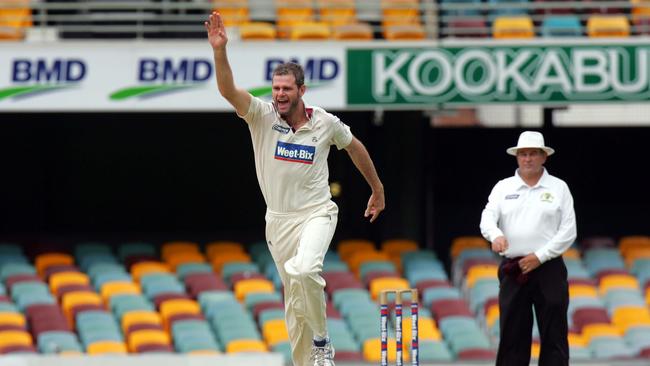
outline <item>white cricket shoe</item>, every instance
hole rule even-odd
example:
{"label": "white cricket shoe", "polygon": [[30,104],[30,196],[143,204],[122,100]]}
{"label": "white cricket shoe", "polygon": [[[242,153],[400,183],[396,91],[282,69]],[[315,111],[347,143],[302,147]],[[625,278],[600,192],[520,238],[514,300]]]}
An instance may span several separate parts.
{"label": "white cricket shoe", "polygon": [[319,347],[313,344],[312,347],[310,358],[314,363],[313,366],[335,366],[334,360],[335,352],[334,348],[332,346],[329,338],[327,338],[324,347]]}

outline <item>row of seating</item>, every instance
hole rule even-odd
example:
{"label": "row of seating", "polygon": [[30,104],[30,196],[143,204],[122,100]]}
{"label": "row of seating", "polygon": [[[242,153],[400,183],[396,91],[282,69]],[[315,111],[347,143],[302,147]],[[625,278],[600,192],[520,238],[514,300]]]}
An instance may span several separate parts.
{"label": "row of seating", "polygon": [[452,20],[445,29],[448,36],[455,37],[482,37],[491,36],[497,39],[520,38],[532,38],[536,36],[549,37],[581,37],[585,35],[589,37],[627,37],[634,34],[650,34],[650,17],[633,18],[632,26],[626,16],[619,16],[592,15],[587,20],[584,27],[578,17],[572,15],[546,16],[537,28],[531,17],[519,15],[517,16],[503,16],[495,18],[490,28],[485,20],[478,18]]}
{"label": "row of seating", "polygon": [[627,13],[638,14],[647,13],[650,8],[646,1],[642,0],[585,0],[581,1],[569,0],[459,0],[440,0],[440,6],[442,14],[448,16],[458,16],[479,15],[483,13],[494,16],[505,15],[561,14],[577,14],[581,13],[592,14],[623,14]]}

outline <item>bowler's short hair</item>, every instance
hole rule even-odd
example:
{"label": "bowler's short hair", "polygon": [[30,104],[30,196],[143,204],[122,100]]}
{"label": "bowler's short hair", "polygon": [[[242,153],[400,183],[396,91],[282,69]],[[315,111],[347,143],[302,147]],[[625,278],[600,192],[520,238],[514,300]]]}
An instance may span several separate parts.
{"label": "bowler's short hair", "polygon": [[288,62],[277,65],[273,72],[272,76],[281,75],[294,75],[297,86],[300,87],[304,84],[304,71],[301,65],[293,62]]}

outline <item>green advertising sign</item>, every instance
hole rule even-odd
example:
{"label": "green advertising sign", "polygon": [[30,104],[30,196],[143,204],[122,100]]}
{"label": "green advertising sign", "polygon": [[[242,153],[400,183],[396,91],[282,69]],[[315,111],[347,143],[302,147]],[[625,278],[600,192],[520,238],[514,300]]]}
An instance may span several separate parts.
{"label": "green advertising sign", "polygon": [[590,102],[642,101],[650,99],[650,45],[578,45],[574,46],[532,46],[508,47],[492,46],[439,48],[349,49],[347,55],[347,105],[400,105],[472,103],[502,103],[523,102],[555,104]]}

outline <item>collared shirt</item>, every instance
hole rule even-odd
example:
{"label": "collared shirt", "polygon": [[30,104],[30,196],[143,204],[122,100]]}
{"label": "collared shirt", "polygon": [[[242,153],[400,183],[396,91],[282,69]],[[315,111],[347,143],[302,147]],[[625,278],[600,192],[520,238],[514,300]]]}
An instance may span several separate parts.
{"label": "collared shirt", "polygon": [[547,173],[545,168],[542,175],[535,186],[529,187],[516,172],[514,176],[499,181],[494,187],[490,195],[486,206],[482,213],[480,227],[483,236],[490,242],[500,236],[505,236],[509,246],[504,255],[510,258],[534,253],[542,263],[559,256],[570,247],[576,238],[576,223],[572,196],[566,183],[562,180]]}
{"label": "collared shirt", "polygon": [[257,178],[268,209],[278,213],[289,213],[310,209],[326,203],[331,199],[328,179],[329,175],[327,160],[331,145],[336,145],[339,150],[349,145],[353,138],[350,128],[333,115],[318,107],[306,107],[308,122],[294,132],[290,126],[282,119],[271,102],[266,102],[253,96],[247,115],[241,117],[248,123],[253,145]]}

